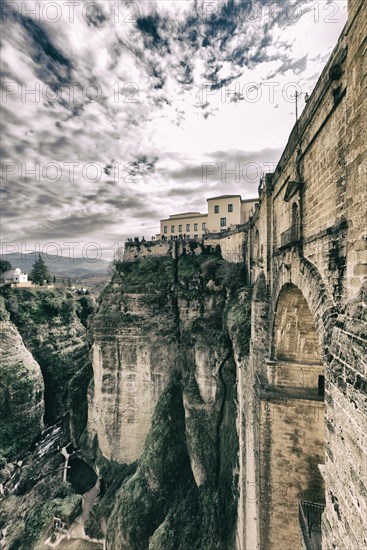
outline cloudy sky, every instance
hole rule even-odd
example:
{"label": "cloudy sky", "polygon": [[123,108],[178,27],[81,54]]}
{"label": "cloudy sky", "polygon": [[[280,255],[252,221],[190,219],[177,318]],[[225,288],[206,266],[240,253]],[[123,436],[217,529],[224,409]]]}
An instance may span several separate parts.
{"label": "cloudy sky", "polygon": [[[255,196],[261,172],[271,171],[279,159],[295,120],[294,91],[311,92],[346,21],[346,1],[280,0],[203,1],[181,0],[143,1],[103,0],[11,1],[2,1],[2,173],[2,238],[6,245],[25,243],[28,251],[51,242],[65,251],[68,242],[98,242],[108,257],[108,250],[128,237],[138,235],[148,238],[157,232],[159,219],[180,211],[205,211],[207,196],[239,192],[245,199]],[[303,108],[305,100],[301,96],[299,110]]]}

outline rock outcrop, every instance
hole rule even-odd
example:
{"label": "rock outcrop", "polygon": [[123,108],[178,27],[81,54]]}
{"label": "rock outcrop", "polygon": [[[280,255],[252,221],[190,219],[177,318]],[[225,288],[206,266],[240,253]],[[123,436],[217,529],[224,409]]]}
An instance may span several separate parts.
{"label": "rock outcrop", "polygon": [[2,320],[0,324],[0,349],[1,353],[0,364],[0,415],[1,419],[0,438],[0,450],[9,459],[13,459],[21,451],[27,448],[41,432],[43,425],[44,403],[44,384],[40,367],[24,344],[22,338],[13,323],[8,320]]}
{"label": "rock outcrop", "polygon": [[214,549],[234,546],[237,499],[238,450],[236,387],[237,376],[233,345],[247,354],[249,323],[248,311],[243,304],[239,310],[238,288],[244,281],[238,265],[225,263],[217,254],[199,255],[191,253],[176,259],[169,256],[144,258],[118,264],[116,274],[102,296],[99,310],[93,321],[93,381],[89,393],[88,433],[91,447],[98,447],[103,459],[123,464],[136,463],[135,473],[124,480],[114,499],[115,506],[109,517],[95,517],[107,521],[107,547],[116,550],[124,548],[134,549],[183,548]]}
{"label": "rock outcrop", "polygon": [[93,349],[93,385],[89,394],[88,430],[90,438],[98,437],[99,447],[104,457],[122,463],[131,463],[138,459],[143,450],[145,440],[150,428],[152,416],[160,395],[167,385],[174,366],[177,347],[174,338],[175,329],[172,304],[167,303],[164,313],[155,311],[156,304],[149,304],[145,294],[124,294],[118,286],[112,285],[105,292],[101,306],[94,320],[93,327],[94,338]]}
{"label": "rock outcrop", "polygon": [[52,425],[68,413],[71,436],[75,444],[79,445],[79,440],[86,426],[87,418],[87,388],[92,377],[92,372],[89,355],[90,346],[88,342],[87,332],[79,317],[83,318],[82,306],[69,294],[61,290],[54,290],[16,289],[4,288],[2,292],[7,310],[12,321],[16,326],[26,346],[40,366],[44,382],[44,420],[46,425]]}

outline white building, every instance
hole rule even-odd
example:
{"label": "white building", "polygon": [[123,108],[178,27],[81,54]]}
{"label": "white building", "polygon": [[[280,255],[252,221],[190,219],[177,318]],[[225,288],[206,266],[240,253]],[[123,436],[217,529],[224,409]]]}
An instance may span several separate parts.
{"label": "white building", "polygon": [[23,283],[28,282],[28,273],[24,272],[19,268],[16,268],[11,270],[4,272],[0,275],[0,279],[1,279],[8,283]]}

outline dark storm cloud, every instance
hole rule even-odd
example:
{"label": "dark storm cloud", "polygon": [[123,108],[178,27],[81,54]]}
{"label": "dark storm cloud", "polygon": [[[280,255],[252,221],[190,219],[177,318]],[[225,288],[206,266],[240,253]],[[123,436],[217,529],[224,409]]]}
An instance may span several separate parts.
{"label": "dark storm cloud", "polygon": [[[273,16],[256,18],[256,9],[268,5],[267,0],[214,2],[216,12],[209,16],[198,2],[187,3],[182,11],[168,3],[142,2],[139,18],[129,25],[115,24],[108,12],[108,2],[87,2],[89,7],[81,17],[83,2],[79,4],[73,26],[63,21],[53,24],[14,12],[4,29],[7,55],[2,68],[4,78],[33,89],[35,82],[45,83],[61,97],[53,102],[46,98],[25,104],[19,97],[11,97],[3,110],[4,127],[3,154],[6,159],[44,164],[55,159],[62,165],[64,161],[79,161],[79,171],[73,182],[65,178],[55,184],[16,176],[5,186],[3,206],[5,218],[12,217],[7,232],[28,235],[30,239],[42,239],[76,237],[95,233],[105,234],[117,227],[123,234],[125,225],[138,227],[136,220],[144,222],[162,217],[159,210],[167,197],[167,210],[174,211],[183,203],[196,210],[210,194],[221,194],[230,188],[220,180],[203,183],[203,162],[224,163],[230,168],[234,162],[277,162],[281,150],[264,149],[252,152],[235,149],[225,150],[227,143],[208,135],[206,118],[217,115],[219,94],[214,94],[200,104],[199,95],[204,82],[217,91],[238,80],[264,61],[277,61],[267,70],[282,75],[290,70],[297,74],[306,69],[307,57],[294,58],[286,43],[278,47],[279,29],[296,22],[303,10],[291,13],[288,2],[276,2]],[[101,168],[101,179],[96,183],[87,181],[80,172],[86,162],[97,162]],[[94,102],[83,93],[83,84],[99,86],[103,94]],[[138,86],[137,103],[128,101],[132,91],[124,89],[124,83],[133,81]],[[191,130],[187,124],[193,120],[192,141],[204,154],[196,152],[184,135]],[[76,93],[74,100],[68,100],[67,90],[69,84],[75,85]],[[116,99],[111,91],[113,83],[123,83]],[[229,103],[244,99],[234,94],[228,101],[231,110],[240,107]],[[114,162],[124,169],[119,180],[114,171]],[[228,141],[237,148],[237,143],[228,134]],[[173,129],[172,145],[166,135]],[[176,127],[184,136],[181,144]],[[239,132],[238,147],[242,146]]]}
{"label": "dark storm cloud", "polygon": [[132,196],[128,196],[124,197],[119,196],[117,197],[113,197],[105,199],[104,203],[108,204],[119,210],[124,211],[128,209],[132,209],[141,208],[145,207],[146,201],[142,198]]}
{"label": "dark storm cloud", "polygon": [[266,148],[256,151],[247,151],[230,149],[221,151],[215,151],[208,154],[210,159],[219,163],[223,162],[232,163],[238,162],[243,163],[255,162],[268,163],[278,162],[284,148]]}
{"label": "dark storm cloud", "polygon": [[160,17],[157,13],[143,17],[138,17],[136,23],[138,30],[142,32],[144,36],[144,43],[147,48],[160,49],[165,49],[169,53],[169,44],[167,38],[164,36],[167,31],[167,26],[168,22],[167,18]]}
{"label": "dark storm cloud", "polygon": [[[241,169],[253,163],[254,170],[257,165],[269,165],[270,168],[277,163],[280,158],[283,148],[274,149],[270,148],[267,148],[256,151],[246,151],[229,149],[228,151],[222,150],[207,153],[201,162],[195,165],[190,165],[186,162],[182,161],[182,167],[177,169],[169,170],[166,172],[170,179],[183,183],[195,181],[203,182],[203,176],[207,173],[204,167],[210,163],[213,165],[213,171],[217,178],[220,177],[220,170],[222,170],[222,163],[224,166],[223,170],[230,170],[236,163],[240,164]],[[187,195],[192,191],[187,188],[183,187],[178,192],[176,188],[169,191],[169,196],[181,195]]]}
{"label": "dark storm cloud", "polygon": [[167,170],[166,172],[168,176],[172,179],[176,181],[180,181],[184,183],[186,181],[191,181],[195,179],[201,180],[202,176],[202,170],[203,172],[202,164],[192,165],[184,164],[181,169]]}
{"label": "dark storm cloud", "polygon": [[191,187],[183,188],[185,187],[181,187],[179,188],[175,187],[171,189],[166,193],[167,197],[179,197],[192,196],[197,192],[197,188]]}
{"label": "dark storm cloud", "polygon": [[101,27],[107,19],[106,15],[103,13],[102,8],[100,4],[93,3],[89,3],[85,12],[85,19],[88,25],[88,26]]}
{"label": "dark storm cloud", "polygon": [[161,214],[161,210],[147,209],[143,210],[139,210],[131,213],[131,217],[135,219],[139,219],[143,221],[155,219],[159,219],[159,218]]}
{"label": "dark storm cloud", "polygon": [[[256,2],[245,0],[241,2],[231,0],[226,3],[221,3],[220,8],[210,15],[205,16],[201,26],[203,35],[202,47],[207,48],[211,53],[207,64],[206,79],[212,83],[212,89],[219,89],[229,83],[238,76],[238,69],[247,69],[263,62],[275,59],[267,54],[267,48],[272,42],[272,33],[275,25],[282,27],[290,23],[296,23],[309,7],[304,7],[308,0],[301,0],[295,5],[288,2],[260,0]],[[234,73],[225,79],[219,79],[218,74],[224,61],[232,61]]]}
{"label": "dark storm cloud", "polygon": [[28,238],[38,240],[50,240],[51,235],[53,239],[64,239],[66,238],[75,239],[75,236],[82,237],[88,236],[96,230],[102,231],[118,221],[117,216],[112,218],[110,214],[101,215],[101,214],[94,212],[83,214],[72,214],[63,218],[55,219],[40,223],[37,227],[28,229]]}
{"label": "dark storm cloud", "polygon": [[39,23],[33,19],[24,15],[20,12],[14,10],[11,4],[7,5],[8,15],[23,28],[28,38],[26,53],[32,58],[36,65],[36,76],[48,85],[52,90],[56,91],[71,82],[72,63],[53,43],[49,35]]}
{"label": "dark storm cloud", "polygon": [[148,156],[144,155],[138,155],[133,161],[129,162],[128,169],[128,173],[133,176],[138,175],[145,175],[154,172],[156,163],[159,157],[153,157],[149,158]]}

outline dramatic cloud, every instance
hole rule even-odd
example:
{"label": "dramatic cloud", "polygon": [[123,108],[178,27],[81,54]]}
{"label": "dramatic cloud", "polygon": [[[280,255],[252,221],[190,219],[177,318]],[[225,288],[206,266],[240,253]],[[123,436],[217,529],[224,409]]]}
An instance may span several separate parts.
{"label": "dramatic cloud", "polygon": [[3,32],[1,69],[3,82],[2,143],[3,178],[2,199],[4,242],[27,242],[30,250],[35,241],[95,241],[105,248],[130,236],[141,235],[149,237],[157,232],[159,219],[177,211],[204,210],[210,194],[238,193],[247,198],[255,196],[261,174],[274,169],[295,120],[294,91],[311,92],[346,19],[346,0],[336,2],[304,0],[270,1],[266,0],[190,1],[173,0],[125,2],[121,0],[81,1],[75,6],[61,0],[51,3],[29,0],[19,3],[7,0],[2,3]]}

